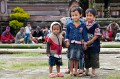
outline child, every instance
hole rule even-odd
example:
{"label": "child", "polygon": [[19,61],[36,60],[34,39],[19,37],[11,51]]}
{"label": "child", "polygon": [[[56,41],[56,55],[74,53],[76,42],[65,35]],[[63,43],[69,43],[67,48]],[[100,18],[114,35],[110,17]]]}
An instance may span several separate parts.
{"label": "child", "polygon": [[[46,51],[49,57],[49,77],[51,78],[55,78],[56,76],[59,77],[63,77],[64,75],[60,73],[60,67],[62,64],[62,56],[61,58],[62,50],[62,35],[60,33],[62,32],[62,28],[60,23],[56,22],[53,22],[51,25],[51,29],[50,27],[51,33],[47,41],[47,51]],[[52,72],[53,66],[56,65],[57,74],[56,75],[53,73]]]}
{"label": "child", "polygon": [[[78,73],[83,74],[84,70],[84,57],[81,58],[83,59],[79,61],[79,64],[78,67],[79,65],[78,69]],[[70,17],[65,19],[67,20],[64,22],[65,24],[66,25],[70,23],[71,21],[72,23],[72,19]],[[70,73],[69,60],[68,61],[68,71],[67,69],[65,73],[68,74]],[[80,17],[81,18],[79,20],[83,22],[85,21]],[[69,50],[67,50],[67,56],[68,58],[68,54]],[[82,8],[81,9],[82,11]]]}
{"label": "child", "polygon": [[31,34],[30,36],[31,32],[31,27],[30,23],[27,23],[27,26],[25,28],[25,37],[24,38],[25,44],[29,43],[30,39]]}
{"label": "child", "polygon": [[[66,35],[66,39],[65,39],[67,47],[68,47],[69,52],[70,66],[70,75],[73,75],[78,76],[77,70],[78,68],[78,61],[80,60],[81,56],[81,55],[83,52],[82,40],[84,40],[86,43],[88,39],[87,35],[86,28],[86,27],[84,22],[80,20],[80,18],[82,15],[82,11],[80,7],[76,6],[75,6],[71,8],[70,12],[70,16],[72,19],[72,20],[68,25],[67,23]],[[73,66],[74,64],[75,71],[73,74]],[[85,44],[84,47],[86,48]]]}
{"label": "child", "polygon": [[90,8],[91,9],[87,9],[86,12],[86,25],[88,36],[89,41],[87,43],[88,48],[85,53],[85,69],[86,67],[85,75],[88,75],[89,71],[89,68],[92,67],[92,73],[91,77],[97,76],[95,74],[95,69],[98,68],[99,68],[99,59],[100,45],[100,39],[99,38],[101,34],[100,32],[99,25],[95,20],[96,15],[96,11],[94,9]]}
{"label": "child", "polygon": [[[78,73],[82,74],[84,70],[84,58],[83,56],[82,60],[79,61]],[[72,21],[71,17],[64,17],[59,20],[65,25],[65,26],[71,22],[72,22]],[[79,2],[75,1],[77,0],[72,0],[70,4],[69,9],[69,11],[72,7],[77,6],[79,7]],[[65,73],[68,74],[70,73],[69,60],[68,61],[68,71],[67,69]],[[84,20],[82,16],[81,16],[79,20],[83,21],[84,23]],[[80,8],[82,11],[83,13],[83,10],[80,6]],[[68,51],[67,49],[67,55],[68,53],[69,49]]]}
{"label": "child", "polygon": [[111,41],[112,41],[113,32],[108,28],[110,27],[106,27],[106,28],[102,35],[102,40],[106,42]]}

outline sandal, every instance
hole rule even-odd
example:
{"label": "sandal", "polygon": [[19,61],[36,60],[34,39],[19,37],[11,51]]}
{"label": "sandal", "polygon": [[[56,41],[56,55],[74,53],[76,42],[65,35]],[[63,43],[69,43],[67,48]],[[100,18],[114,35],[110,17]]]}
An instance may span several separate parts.
{"label": "sandal", "polygon": [[63,77],[65,76],[61,73],[57,73],[56,76],[59,77]]}
{"label": "sandal", "polygon": [[74,76],[78,76],[80,74],[78,72],[74,72],[73,74]]}
{"label": "sandal", "polygon": [[76,71],[80,74],[83,74],[84,72],[84,70],[79,69]]}
{"label": "sandal", "polygon": [[70,70],[69,69],[65,71],[65,74],[70,74]]}
{"label": "sandal", "polygon": [[53,73],[50,73],[49,76],[51,78],[55,78],[57,76]]}

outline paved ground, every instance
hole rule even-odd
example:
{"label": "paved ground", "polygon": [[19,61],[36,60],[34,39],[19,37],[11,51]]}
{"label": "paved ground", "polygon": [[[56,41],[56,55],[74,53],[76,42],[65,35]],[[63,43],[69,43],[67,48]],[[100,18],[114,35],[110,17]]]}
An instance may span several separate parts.
{"label": "paved ground", "polygon": [[[120,54],[100,54],[100,68],[96,70],[98,71],[96,72],[98,76],[92,79],[109,79],[106,77],[109,77],[111,75],[120,75]],[[0,79],[49,79],[48,74],[48,67],[44,67],[42,68],[35,69],[29,70],[31,69],[23,70],[12,70],[6,69],[2,71],[0,71]],[[48,57],[45,55],[34,57],[18,57],[12,56],[7,54],[7,55],[2,54],[1,56],[0,54],[0,61],[4,61],[8,62],[12,61],[12,63],[15,62],[19,62],[32,61],[30,62],[34,61],[47,62]],[[67,60],[66,55],[63,55],[63,58],[64,66],[61,67],[61,72],[64,73],[67,68]],[[61,79],[90,79],[90,77],[70,77],[70,76],[65,74],[65,77]],[[54,67],[54,71],[55,73],[55,69]]]}

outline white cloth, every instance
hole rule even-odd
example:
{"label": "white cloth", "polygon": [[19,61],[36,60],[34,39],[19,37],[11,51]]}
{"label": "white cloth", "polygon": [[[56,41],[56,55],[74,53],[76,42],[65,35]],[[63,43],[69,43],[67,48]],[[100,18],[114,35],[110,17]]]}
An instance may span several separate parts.
{"label": "white cloth", "polygon": [[25,28],[25,32],[30,34],[31,32],[31,27],[26,26]]}

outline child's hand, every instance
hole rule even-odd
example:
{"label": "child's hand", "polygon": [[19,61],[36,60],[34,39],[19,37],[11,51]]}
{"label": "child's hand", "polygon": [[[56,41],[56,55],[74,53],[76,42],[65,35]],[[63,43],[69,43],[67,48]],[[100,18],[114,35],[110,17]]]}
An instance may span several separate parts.
{"label": "child's hand", "polygon": [[66,24],[66,18],[64,17],[59,20],[62,22],[65,26]]}
{"label": "child's hand", "polygon": [[48,58],[50,55],[51,54],[47,54]]}
{"label": "child's hand", "polygon": [[88,46],[92,44],[92,41],[88,41],[87,43],[87,47]]}
{"label": "child's hand", "polygon": [[70,44],[67,40],[66,45],[67,48],[68,46],[69,48]]}
{"label": "child's hand", "polygon": [[84,43],[84,50],[86,50],[88,48],[86,43],[85,45]]}

